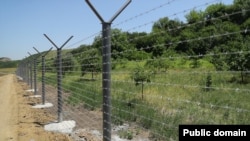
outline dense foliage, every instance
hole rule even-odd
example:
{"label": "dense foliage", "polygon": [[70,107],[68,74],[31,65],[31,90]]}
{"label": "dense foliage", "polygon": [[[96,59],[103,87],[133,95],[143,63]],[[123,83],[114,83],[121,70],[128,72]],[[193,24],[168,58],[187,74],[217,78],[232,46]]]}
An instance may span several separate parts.
{"label": "dense foliage", "polygon": [[16,68],[19,61],[11,61],[1,62],[0,60],[0,68]]}
{"label": "dense foliage", "polygon": [[[112,54],[112,59],[116,61],[125,60],[148,60],[146,66],[152,67],[159,71],[160,69],[165,70],[169,67],[168,61],[154,58],[164,58],[176,56],[192,56],[188,59],[192,61],[191,68],[199,67],[199,59],[205,59],[213,64],[217,71],[242,71],[242,82],[245,75],[243,72],[250,70],[250,62],[249,45],[250,33],[248,28],[250,27],[250,4],[248,1],[240,0],[235,0],[232,5],[226,5],[221,3],[210,5],[203,11],[191,10],[186,16],[186,21],[184,22],[177,19],[170,19],[166,17],[160,19],[153,24],[151,33],[141,32],[124,32],[119,29],[113,29],[111,38],[112,42],[111,48]],[[95,39],[92,45],[82,45],[78,48],[73,50],[71,52],[81,65],[82,75],[86,74],[88,72],[92,73],[101,71],[100,65],[96,65],[101,63],[102,43],[102,38],[100,34]]]}
{"label": "dense foliage", "polygon": [[[248,28],[250,25],[250,11],[246,8],[250,8],[249,2],[246,1],[236,0],[233,5],[215,4],[210,6],[204,11],[192,11],[186,15],[187,22],[185,23],[176,19],[173,20],[166,17],[160,19],[153,25],[151,33],[139,33],[135,32],[133,33],[123,32],[117,29],[113,29],[112,36],[112,57],[115,59],[120,58],[129,59],[138,59],[129,56],[136,56],[137,52],[142,50],[145,52],[150,54],[152,58],[161,56],[170,50],[171,50],[179,54],[196,55],[212,53],[231,52],[247,50],[246,46],[249,41],[249,35]],[[100,39],[95,41],[92,45],[98,48],[101,46]],[[237,32],[239,33],[230,35],[229,33],[234,33]],[[246,7],[245,11],[242,7]],[[246,32],[240,32],[244,30]]]}

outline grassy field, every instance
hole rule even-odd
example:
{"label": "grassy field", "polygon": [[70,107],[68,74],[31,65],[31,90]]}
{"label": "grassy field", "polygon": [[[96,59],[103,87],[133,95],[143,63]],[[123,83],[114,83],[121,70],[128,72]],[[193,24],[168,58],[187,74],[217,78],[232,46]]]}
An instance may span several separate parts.
{"label": "grassy field", "polygon": [[16,69],[17,68],[0,68],[0,76],[8,74],[12,74],[15,73]]}
{"label": "grassy field", "polygon": [[[190,62],[175,61],[167,70],[161,70],[153,74],[149,83],[143,83],[143,92],[141,85],[136,86],[134,80],[131,78],[134,68],[139,65],[144,66],[146,62],[133,62],[129,61],[122,64],[117,64],[112,72],[112,85],[111,89],[112,97],[112,122],[115,124],[121,124],[125,122],[129,122],[136,123],[145,129],[150,129],[152,139],[157,140],[178,140],[178,124],[250,124],[250,102],[249,104],[250,95],[248,77],[247,75],[244,83],[240,83],[240,72],[219,71],[215,71],[212,65],[206,62],[202,62],[198,68],[190,68]],[[73,105],[84,103],[85,108],[92,110],[101,109],[102,105],[102,87],[101,74],[96,74],[93,80],[91,74],[86,74],[84,77],[80,77],[81,71],[77,71],[68,73],[63,77],[63,90],[71,94],[67,102]],[[56,85],[56,73],[46,73],[46,82],[52,85]],[[145,70],[149,69],[145,67]]]}

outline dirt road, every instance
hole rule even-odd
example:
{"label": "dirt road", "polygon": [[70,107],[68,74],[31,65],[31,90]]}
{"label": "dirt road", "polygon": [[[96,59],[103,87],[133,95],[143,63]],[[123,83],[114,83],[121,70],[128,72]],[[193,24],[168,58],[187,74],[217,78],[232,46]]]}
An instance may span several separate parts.
{"label": "dirt road", "polygon": [[18,107],[16,90],[13,84],[14,79],[13,75],[6,75],[1,77],[0,78],[0,121],[0,139],[1,141],[13,139],[17,139],[17,133],[16,126],[18,123]]}
{"label": "dirt road", "polygon": [[0,141],[71,141],[68,135],[57,133],[48,132],[44,131],[43,126],[51,121],[53,121],[54,117],[50,115],[41,109],[36,109],[30,108],[32,104],[40,103],[39,99],[29,97],[30,95],[34,95],[30,92],[25,92],[28,88],[25,83],[18,81],[15,75],[11,74],[7,74],[9,75],[0,76]]}

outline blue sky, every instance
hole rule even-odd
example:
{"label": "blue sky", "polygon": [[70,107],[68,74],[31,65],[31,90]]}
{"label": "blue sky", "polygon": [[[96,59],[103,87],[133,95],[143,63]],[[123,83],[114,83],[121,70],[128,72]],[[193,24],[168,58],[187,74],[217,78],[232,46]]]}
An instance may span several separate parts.
{"label": "blue sky", "polygon": [[[74,36],[64,48],[75,48],[83,44],[91,44],[94,37],[92,35],[100,32],[102,27],[100,21],[88,6],[84,0],[0,0],[0,57],[8,57],[14,60],[24,59],[28,55],[27,51],[32,54],[36,53],[33,47],[36,47],[40,52],[45,51],[53,46],[42,34],[46,34],[60,47],[70,36]],[[118,28],[124,31],[128,31],[132,32],[136,31],[140,32],[144,31],[149,33],[151,31],[152,23],[163,17],[168,17],[172,19],[176,19],[185,20],[185,16],[191,9],[204,10],[208,5],[220,2],[227,4],[232,4],[234,0],[133,0],[124,11],[113,21],[112,26],[114,28]],[[127,0],[90,0],[104,20],[108,21],[113,15]]]}

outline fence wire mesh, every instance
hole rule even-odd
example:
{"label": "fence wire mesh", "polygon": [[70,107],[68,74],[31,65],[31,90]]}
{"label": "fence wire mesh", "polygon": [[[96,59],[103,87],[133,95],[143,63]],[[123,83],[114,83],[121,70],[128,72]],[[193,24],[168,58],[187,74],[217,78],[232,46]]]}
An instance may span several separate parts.
{"label": "fence wire mesh", "polygon": [[[46,70],[44,79],[45,83],[46,101],[53,103],[54,107],[46,109],[53,115],[57,115],[57,104],[62,104],[64,120],[75,120],[77,124],[74,130],[85,129],[102,132],[103,128],[103,97],[102,90],[107,88],[102,88],[102,74],[111,73],[111,105],[105,105],[111,107],[111,115],[112,134],[117,134],[123,138],[139,140],[139,136],[149,140],[178,140],[178,125],[183,124],[250,124],[250,117],[250,91],[249,87],[250,83],[249,71],[250,67],[249,26],[250,6],[237,7],[236,4],[228,6],[221,3],[215,4],[218,0],[195,7],[211,7],[204,12],[200,12],[193,9],[189,9],[168,16],[174,18],[179,14],[190,13],[186,23],[175,19],[163,18],[158,21],[149,21],[141,25],[136,25],[124,31],[117,29],[124,24],[131,23],[139,17],[171,5],[176,0],[172,0],[164,4],[116,24],[110,37],[101,37],[100,33],[94,34],[95,40],[92,45],[81,45],[76,49],[62,49],[62,92],[63,98],[62,103],[57,103],[57,68],[56,54],[53,50],[45,58]],[[102,71],[102,56],[108,55],[101,52],[103,47],[100,41],[104,38],[111,38],[111,59],[112,72],[106,72]],[[23,60],[19,65],[18,72],[31,87],[34,79],[31,69],[35,69],[31,57]],[[38,89],[42,89],[42,67],[39,60],[37,64]],[[152,26],[152,31],[148,33],[144,32],[131,32],[143,26]],[[72,45],[84,42],[88,37]],[[38,94],[43,93],[39,90]]]}

